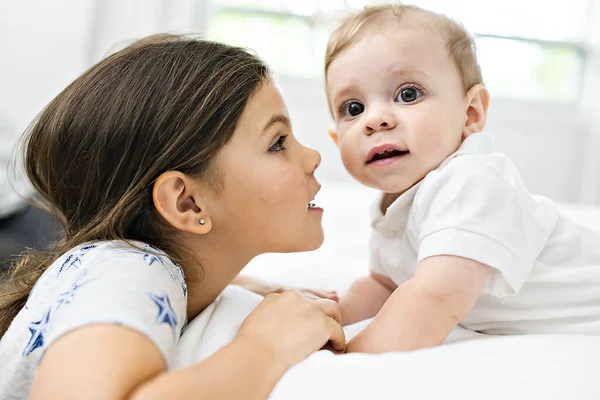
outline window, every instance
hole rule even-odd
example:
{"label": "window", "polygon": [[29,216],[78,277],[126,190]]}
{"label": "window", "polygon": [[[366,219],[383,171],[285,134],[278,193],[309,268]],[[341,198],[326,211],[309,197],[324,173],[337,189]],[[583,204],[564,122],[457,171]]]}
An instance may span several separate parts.
{"label": "window", "polygon": [[[479,58],[485,82],[493,96],[498,97],[548,102],[576,102],[580,94],[587,50],[586,43],[590,28],[591,0],[573,0],[568,3],[536,0],[413,0],[413,4],[453,17],[461,22],[475,35]],[[357,9],[376,1],[360,0],[212,0],[213,12],[209,20],[207,37],[252,48],[269,63],[278,74],[312,78],[322,78],[324,52],[328,36],[345,9]]]}

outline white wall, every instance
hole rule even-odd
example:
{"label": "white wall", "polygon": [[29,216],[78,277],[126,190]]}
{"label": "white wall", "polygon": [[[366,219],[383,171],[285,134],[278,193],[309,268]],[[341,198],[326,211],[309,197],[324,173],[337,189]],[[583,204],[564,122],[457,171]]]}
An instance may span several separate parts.
{"label": "white wall", "polygon": [[96,23],[93,32],[89,63],[95,63],[108,54],[127,44],[128,41],[137,39],[151,34],[164,32],[185,33],[195,33],[202,32],[206,22],[206,18],[209,13],[207,1],[186,0],[95,0],[97,4]]}
{"label": "white wall", "polygon": [[182,31],[188,28],[202,25],[203,21],[198,15],[206,15],[203,3],[190,0],[1,0],[0,5],[0,139],[0,149],[6,150],[46,104],[74,79],[121,42],[157,32],[169,30]]}
{"label": "white wall", "polygon": [[600,1],[596,0],[592,4],[592,20],[590,25],[591,29],[587,45],[589,52],[589,57],[584,80],[584,89],[582,95],[581,107],[586,123],[589,128],[586,137],[583,142],[583,156],[582,183],[580,193],[580,200],[584,202],[600,204],[600,158],[598,154],[600,151],[600,103],[598,100],[598,94],[600,91]]}
{"label": "white wall", "polygon": [[4,150],[18,136],[41,109],[61,90],[87,67],[86,59],[90,39],[94,0],[3,0],[0,4],[0,126],[12,127],[0,132],[0,145]]}

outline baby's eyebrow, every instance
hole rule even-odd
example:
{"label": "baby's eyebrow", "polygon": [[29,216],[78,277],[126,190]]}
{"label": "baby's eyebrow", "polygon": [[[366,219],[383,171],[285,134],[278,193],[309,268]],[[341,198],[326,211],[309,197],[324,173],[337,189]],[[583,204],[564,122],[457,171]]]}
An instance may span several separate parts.
{"label": "baby's eyebrow", "polygon": [[350,95],[352,93],[356,91],[356,86],[354,85],[349,85],[334,93],[334,96],[332,96],[333,103],[337,102],[340,97],[346,97]]}
{"label": "baby's eyebrow", "polygon": [[429,78],[431,75],[424,70],[420,68],[408,67],[392,67],[387,71],[391,74],[397,77],[401,77],[405,78],[410,79],[421,77]]}

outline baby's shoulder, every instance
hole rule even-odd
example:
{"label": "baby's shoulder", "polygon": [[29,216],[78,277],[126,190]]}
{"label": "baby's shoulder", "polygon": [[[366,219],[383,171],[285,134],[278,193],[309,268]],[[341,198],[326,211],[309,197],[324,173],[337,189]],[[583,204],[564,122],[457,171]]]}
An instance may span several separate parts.
{"label": "baby's shoulder", "polygon": [[474,184],[478,186],[508,186],[516,188],[520,188],[524,186],[520,172],[513,162],[503,153],[496,152],[487,154],[471,154],[459,155],[446,160],[436,169],[427,174],[423,181],[422,189],[429,190],[448,185],[460,187],[469,186]]}
{"label": "baby's shoulder", "polygon": [[455,202],[461,204],[471,204],[479,202],[489,204],[496,202],[515,201],[528,203],[531,195],[526,188],[518,169],[504,153],[491,153],[486,155],[475,154],[460,155],[447,160],[438,168],[430,173],[423,179],[415,199],[417,205],[429,207],[433,204],[444,204],[444,208],[450,202]]}
{"label": "baby's shoulder", "polygon": [[470,154],[458,155],[447,160],[447,162],[440,165],[437,169],[438,173],[461,174],[469,176],[479,176],[493,173],[502,176],[506,175],[519,174],[518,169],[506,154],[499,152],[484,154]]}

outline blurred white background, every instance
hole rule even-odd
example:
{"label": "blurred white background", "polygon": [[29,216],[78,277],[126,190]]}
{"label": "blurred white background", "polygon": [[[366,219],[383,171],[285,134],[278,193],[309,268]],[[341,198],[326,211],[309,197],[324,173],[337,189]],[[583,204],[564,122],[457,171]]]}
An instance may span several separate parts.
{"label": "blurred white background", "polygon": [[[321,151],[324,160],[319,175],[324,182],[351,183],[326,132],[330,119],[324,99],[322,65],[327,36],[344,10],[363,7],[368,0],[3,0],[0,4],[0,122],[1,148],[5,154],[30,121],[52,97],[89,66],[128,41],[152,33],[166,31],[199,33],[208,38],[247,46],[257,51],[274,69],[290,108],[297,135],[306,143]],[[500,149],[508,154],[521,170],[530,190],[560,201],[600,204],[600,158],[595,155],[600,146],[600,108],[595,95],[600,89],[600,2],[592,0],[415,0],[410,2],[455,17],[476,35],[479,55],[485,81],[492,94],[488,131],[495,134]]]}
{"label": "blurred white background", "polygon": [[[368,206],[372,193],[352,181],[344,171],[335,147],[326,133],[331,120],[326,105],[323,86],[323,57],[328,34],[345,10],[360,8],[370,2],[365,0],[3,0],[0,4],[0,164],[24,129],[40,110],[64,87],[92,64],[129,41],[150,34],[164,31],[201,34],[205,37],[252,48],[273,67],[289,107],[297,136],[307,145],[317,148],[324,157],[318,176],[325,186],[316,201],[325,207],[326,243],[319,251],[293,257],[267,255],[251,265],[249,272],[290,283],[344,288],[352,278],[366,269],[366,250],[368,239]],[[560,202],[600,204],[600,158],[596,154],[600,147],[600,105],[596,98],[600,90],[600,0],[415,0],[410,3],[450,15],[462,22],[476,37],[484,79],[493,96],[487,130],[495,135],[500,149],[509,155],[521,170],[530,191],[548,196]],[[285,262],[291,269],[276,270],[270,267]],[[293,272],[308,265],[314,267],[303,274]],[[333,264],[343,264],[334,269],[326,268]],[[300,274],[302,282],[294,281]]]}

